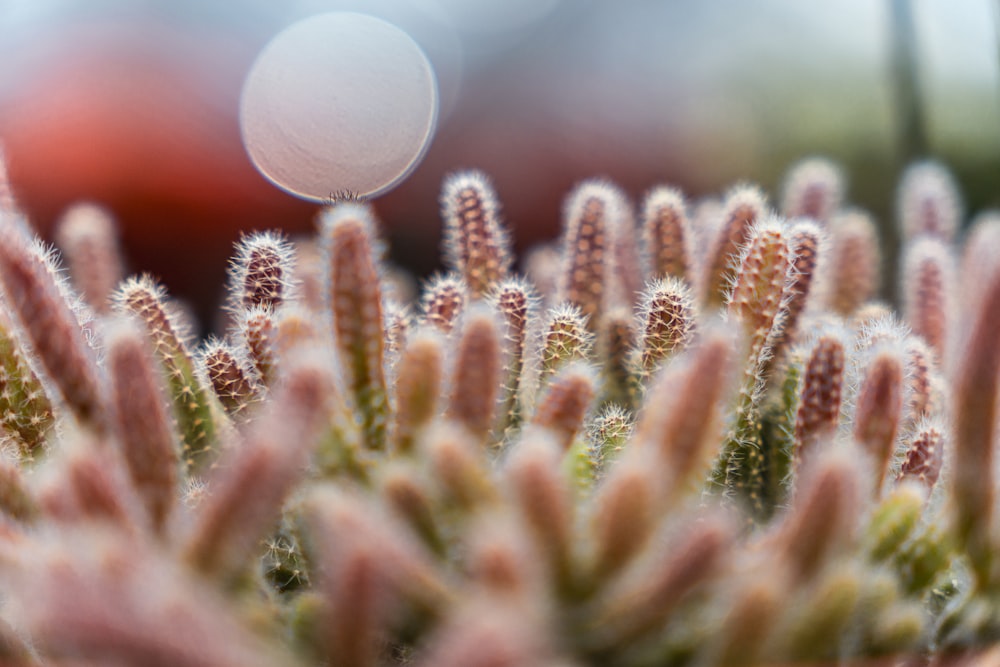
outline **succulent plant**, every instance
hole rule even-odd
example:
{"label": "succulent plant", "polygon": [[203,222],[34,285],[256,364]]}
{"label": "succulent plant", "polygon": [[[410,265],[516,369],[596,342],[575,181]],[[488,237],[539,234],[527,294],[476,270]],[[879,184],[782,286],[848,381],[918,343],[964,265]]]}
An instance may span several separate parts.
{"label": "succulent plant", "polygon": [[827,160],[809,160],[791,169],[779,215],[756,186],[738,186],[721,205],[689,213],[683,194],[664,185],[650,191],[636,215],[622,190],[605,181],[585,181],[567,199],[562,247],[532,252],[529,273],[548,282],[537,286],[516,272],[497,194],[485,174],[466,171],[446,178],[442,200],[447,270],[409,304],[383,262],[374,209],[363,201],[333,202],[321,212],[315,244],[289,242],[278,232],[256,232],[239,241],[231,270],[225,336],[194,342],[169,294],[149,276],[124,277],[112,220],[91,204],[68,212],[57,235],[71,271],[62,274],[57,252],[40,243],[9,196],[0,209],[0,654],[10,665],[437,665],[737,665],[882,659],[919,663],[954,658],[997,659],[987,648],[1000,639],[1000,537],[995,456],[1000,369],[1000,217],[980,216],[961,254],[954,238],[962,216],[956,186],[942,165],[925,163],[909,169],[898,194],[905,255],[899,280],[904,324],[874,298],[880,271],[873,221],[846,203],[843,174]]}

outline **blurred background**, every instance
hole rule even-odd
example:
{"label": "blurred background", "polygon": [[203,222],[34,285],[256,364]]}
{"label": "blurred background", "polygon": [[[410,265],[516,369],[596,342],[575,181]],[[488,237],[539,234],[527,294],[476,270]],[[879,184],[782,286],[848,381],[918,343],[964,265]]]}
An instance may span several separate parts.
{"label": "blurred background", "polygon": [[241,84],[259,49],[282,28],[313,13],[347,9],[379,15],[406,30],[426,50],[438,75],[442,107],[436,136],[423,162],[400,187],[373,201],[397,261],[424,276],[438,267],[439,230],[438,193],[443,176],[456,169],[476,167],[492,175],[519,250],[557,235],[563,197],[582,178],[605,175],[638,200],[655,183],[680,185],[692,200],[723,191],[737,180],[755,180],[775,195],[789,164],[808,155],[824,154],[842,163],[849,178],[849,197],[881,218],[885,240],[891,244],[895,184],[901,167],[914,157],[933,156],[953,167],[971,212],[1000,204],[1000,82],[996,0],[231,0],[0,0],[0,137],[20,204],[44,235],[70,203],[85,199],[110,207],[120,222],[131,268],[155,273],[205,315],[219,299],[227,258],[240,230],[281,227],[293,234],[312,231],[317,207],[276,189],[254,170],[241,143],[237,114]]}

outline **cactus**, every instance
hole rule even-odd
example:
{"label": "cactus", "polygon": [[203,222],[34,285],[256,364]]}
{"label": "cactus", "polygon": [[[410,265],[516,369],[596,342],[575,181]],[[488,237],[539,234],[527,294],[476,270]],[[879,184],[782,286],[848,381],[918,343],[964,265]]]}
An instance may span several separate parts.
{"label": "cactus", "polygon": [[922,337],[930,348],[939,366],[949,345],[948,337],[952,327],[956,276],[955,262],[948,242],[932,236],[921,236],[907,243],[904,250],[901,285],[904,292],[902,298],[905,317],[915,333]]}
{"label": "cactus", "polygon": [[648,376],[663,362],[690,342],[695,333],[695,324],[694,301],[686,285],[676,279],[668,279],[654,282],[648,286],[642,300],[640,320],[637,327],[641,332],[636,364],[641,374]]}
{"label": "cactus", "polygon": [[559,300],[579,308],[591,331],[596,331],[605,308],[605,296],[610,288],[613,264],[614,232],[623,214],[621,195],[615,186],[602,181],[588,181],[581,184],[570,194],[565,205],[563,225],[562,254],[563,262],[558,285]]}
{"label": "cactus", "polygon": [[962,200],[950,171],[942,164],[929,160],[910,165],[902,175],[897,194],[897,215],[903,237],[908,240],[923,236],[936,237],[946,241],[952,240],[957,232],[962,216]]}
{"label": "cactus", "polygon": [[332,209],[324,216],[322,234],[328,258],[328,274],[329,300],[339,361],[347,376],[348,386],[361,419],[364,444],[369,449],[383,449],[386,445],[388,401],[384,365],[384,323],[381,289],[376,260],[376,242],[374,236],[374,221],[368,208],[355,204],[347,204]]}
{"label": "cactus", "polygon": [[[848,207],[840,174],[826,161],[800,164],[786,182],[782,211],[816,218],[809,223],[769,214],[761,191],[746,185],[688,215],[680,191],[655,187],[643,204],[639,240],[626,196],[603,181],[582,184],[567,204],[563,248],[535,251],[525,278],[515,276],[496,194],[478,172],[449,177],[443,197],[448,273],[426,285],[418,305],[405,289],[390,290],[371,206],[337,202],[323,212],[318,242],[297,242],[298,264],[278,233],[251,234],[237,244],[227,299],[229,330],[197,342],[186,336],[163,288],[148,276],[123,279],[106,309],[107,276],[85,275],[80,235],[69,225],[60,236],[91,315],[56,272],[57,260],[16,217],[12,196],[0,192],[0,441],[0,658],[5,664],[338,665],[719,665],[946,661],[959,652],[988,661],[999,634],[995,456],[1000,330],[1000,217],[980,217],[963,252],[955,246],[959,195],[937,171],[911,171],[901,189],[907,257],[900,277],[908,331],[888,305],[871,302],[880,269],[872,219]],[[720,221],[702,257],[690,232],[712,217]],[[111,224],[87,243],[116,246]]]}
{"label": "cactus", "polygon": [[148,276],[128,278],[119,288],[115,296],[117,312],[137,318],[142,324],[165,375],[182,443],[184,461],[190,473],[198,472],[207,467],[215,456],[220,430],[225,417],[221,406],[206,381],[198,372],[182,326],[166,301],[166,291]]}
{"label": "cactus", "polygon": [[721,220],[713,238],[709,243],[708,254],[701,279],[703,302],[710,307],[717,307],[725,303],[731,287],[735,261],[739,260],[740,254],[749,237],[751,228],[758,220],[763,218],[767,209],[767,200],[762,191],[754,186],[741,185],[734,188],[727,194],[723,208],[719,215]]}
{"label": "cactus", "polygon": [[782,215],[788,218],[807,218],[822,224],[827,223],[831,215],[841,207],[845,192],[843,173],[835,163],[823,157],[814,157],[802,160],[790,168],[784,183],[781,210]]}
{"label": "cactus", "polygon": [[511,259],[507,235],[501,223],[498,198],[485,174],[477,171],[455,173],[446,179],[441,197],[445,230],[444,235],[445,254],[450,268],[462,276],[472,295],[477,298],[481,298],[497,287],[507,275]]}
{"label": "cactus", "polygon": [[841,316],[848,317],[855,314],[862,305],[874,297],[879,287],[881,260],[875,223],[867,213],[856,209],[847,209],[834,214],[829,225],[831,240],[829,256],[827,281],[828,285],[827,302],[830,309]]}
{"label": "cactus", "polygon": [[94,204],[78,204],[68,210],[59,222],[57,232],[57,243],[66,260],[72,281],[89,307],[98,313],[107,314],[110,310],[113,290],[124,277],[124,268],[113,217],[109,212]]}
{"label": "cactus", "polygon": [[504,354],[498,319],[492,309],[476,304],[475,308],[470,310],[465,320],[454,362],[446,413],[453,420],[463,425],[478,442],[484,443],[494,427],[502,391]]}
{"label": "cactus", "polygon": [[651,190],[644,199],[641,215],[642,238],[649,275],[653,278],[672,277],[692,283],[694,279],[693,261],[694,257],[694,238],[683,195],[678,189],[661,186]]}
{"label": "cactus", "polygon": [[58,396],[77,420],[101,430],[104,426],[104,409],[97,362],[75,301],[68,288],[58,277],[55,255],[39,241],[32,239],[28,230],[9,218],[0,218],[0,234],[5,240],[0,246],[0,302],[17,328],[19,337],[27,344],[20,352],[25,355],[29,345],[33,357],[41,367],[50,383],[50,390]]}

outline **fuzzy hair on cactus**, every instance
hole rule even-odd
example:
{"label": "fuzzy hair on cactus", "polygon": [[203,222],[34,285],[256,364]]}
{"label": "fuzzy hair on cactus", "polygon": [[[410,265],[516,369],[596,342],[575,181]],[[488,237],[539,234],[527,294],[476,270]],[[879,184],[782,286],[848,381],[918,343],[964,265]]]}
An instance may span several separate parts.
{"label": "fuzzy hair on cactus", "polygon": [[624,192],[608,181],[585,181],[567,198],[562,239],[528,252],[520,276],[490,179],[476,170],[447,177],[441,194],[446,270],[415,293],[392,285],[418,284],[384,263],[374,206],[353,201],[333,203],[321,211],[316,238],[291,244],[276,232],[254,232],[236,244],[220,330],[199,341],[189,336],[167,291],[149,276],[120,277],[114,221],[90,207],[72,209],[57,236],[71,274],[61,277],[57,253],[40,243],[3,190],[0,198],[0,663],[14,665],[339,666],[354,667],[508,665],[723,667],[754,665],[995,664],[1000,633],[996,455],[1000,354],[1000,213],[981,213],[963,249],[955,241],[962,214],[955,182],[937,162],[910,169],[898,191],[905,248],[900,277],[901,314],[874,299],[882,272],[874,219],[851,207],[841,171],[828,160],[809,160],[792,167],[776,214],[762,189],[743,184],[718,199],[692,200],[668,184],[653,187],[636,212]]}

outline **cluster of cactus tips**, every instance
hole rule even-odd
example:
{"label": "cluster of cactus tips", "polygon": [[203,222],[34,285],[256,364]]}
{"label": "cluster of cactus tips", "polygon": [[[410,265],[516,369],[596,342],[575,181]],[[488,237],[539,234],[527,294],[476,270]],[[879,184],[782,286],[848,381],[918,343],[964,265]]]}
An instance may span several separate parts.
{"label": "cluster of cactus tips", "polygon": [[655,187],[636,208],[622,190],[606,180],[584,181],[566,199],[560,241],[531,250],[517,267],[495,190],[481,172],[447,176],[441,197],[446,271],[422,286],[386,261],[370,204],[336,201],[319,213],[316,237],[290,240],[278,232],[256,232],[241,238],[232,261],[222,335],[195,342],[188,313],[150,276],[126,277],[112,218],[98,206],[70,208],[55,230],[58,251],[37,239],[3,181],[0,226],[0,661],[5,665],[337,666],[789,665],[880,660],[907,665],[1000,663],[1000,521],[995,460],[1000,352],[1000,214],[982,212],[959,241],[963,212],[956,185],[942,165],[925,161],[906,170],[898,190],[901,254],[896,311],[881,300],[879,232],[870,214],[846,204],[843,174],[826,159],[808,159],[792,167],[776,205],[751,184],[693,203],[673,187]]}

